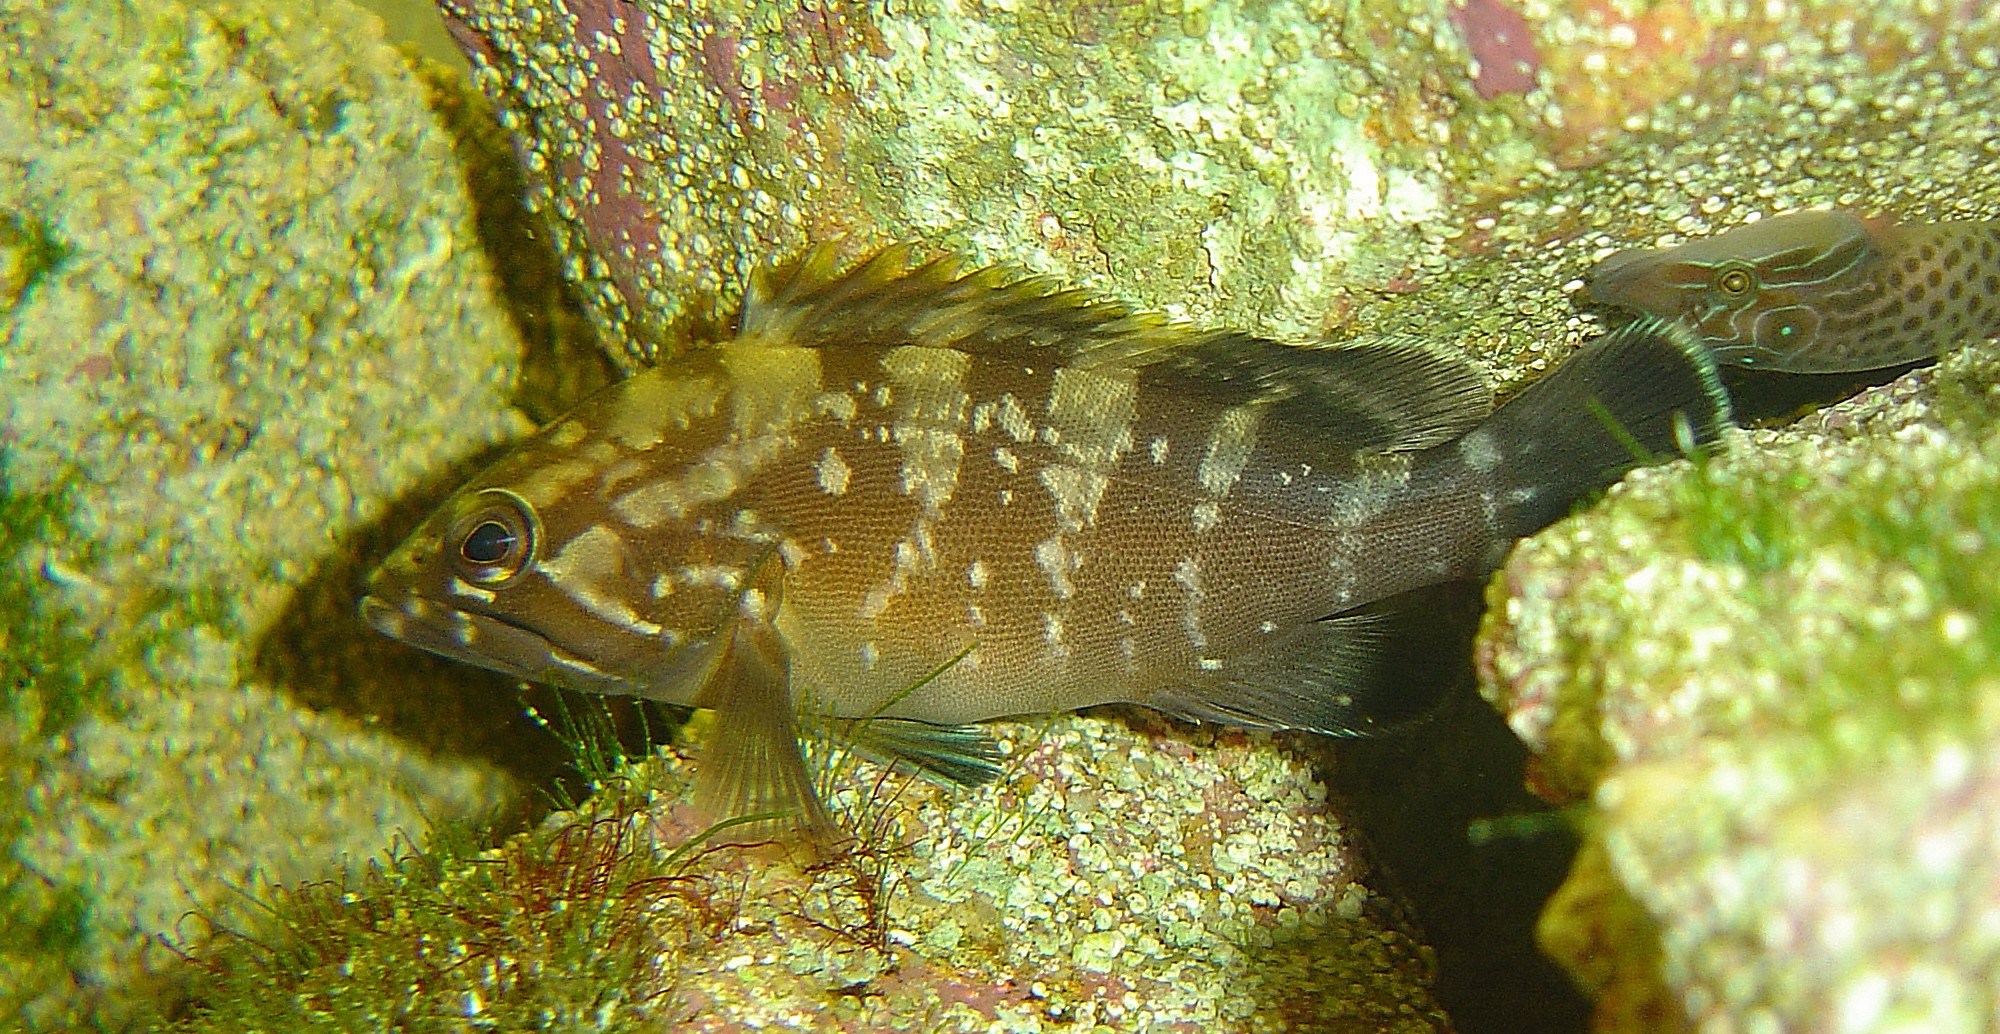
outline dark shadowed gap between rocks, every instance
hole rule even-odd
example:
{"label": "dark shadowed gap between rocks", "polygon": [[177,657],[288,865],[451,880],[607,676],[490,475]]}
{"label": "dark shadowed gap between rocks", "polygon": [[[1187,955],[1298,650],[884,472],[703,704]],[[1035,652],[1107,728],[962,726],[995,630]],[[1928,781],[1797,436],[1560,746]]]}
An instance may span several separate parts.
{"label": "dark shadowed gap between rocks", "polygon": [[[1483,581],[1459,581],[1417,590],[1397,599],[1397,620],[1384,639],[1386,675],[1441,700],[1426,717],[1373,738],[1335,741],[1328,779],[1351,822],[1363,833],[1379,890],[1404,899],[1439,963],[1434,993],[1461,1034],[1559,1034],[1586,1030],[1590,1006],[1559,967],[1539,952],[1533,930],[1544,902],[1565,877],[1577,839],[1545,803],[1523,789],[1526,749],[1475,691],[1471,649],[1483,608]],[[1475,842],[1468,832],[1476,821],[1505,817],[1535,832]]]}

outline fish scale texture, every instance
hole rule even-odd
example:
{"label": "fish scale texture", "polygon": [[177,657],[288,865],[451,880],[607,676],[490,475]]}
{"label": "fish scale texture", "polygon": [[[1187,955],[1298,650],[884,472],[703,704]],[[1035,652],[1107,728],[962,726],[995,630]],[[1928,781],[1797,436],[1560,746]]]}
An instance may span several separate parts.
{"label": "fish scale texture", "polygon": [[[27,591],[4,602],[7,683],[0,871],[12,930],[0,952],[0,1013],[46,1028],[116,1020],[171,955],[154,937],[198,938],[204,917],[232,923],[264,881],[324,878],[443,818],[493,807],[505,784],[488,764],[438,761],[398,737],[308,704],[299,687],[260,669],[259,642],[300,615],[316,584],[335,583],[336,608],[301,622],[321,629],[311,651],[383,668],[369,633],[353,621],[339,559],[396,494],[521,427],[504,405],[520,344],[493,298],[450,139],[432,121],[423,87],[369,19],[347,6],[254,1],[45,3],[6,0],[0,13],[0,446],[4,451],[7,584]],[[52,518],[21,524],[28,499]]]}

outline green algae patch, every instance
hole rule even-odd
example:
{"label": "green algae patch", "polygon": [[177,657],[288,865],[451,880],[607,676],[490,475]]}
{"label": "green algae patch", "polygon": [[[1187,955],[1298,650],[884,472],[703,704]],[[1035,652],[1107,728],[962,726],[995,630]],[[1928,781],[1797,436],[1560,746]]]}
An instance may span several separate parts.
{"label": "green algae patch", "polygon": [[[2000,785],[2000,515],[2000,430],[1976,417],[1991,396],[1994,348],[1980,344],[1779,431],[1751,431],[1721,454],[1636,474],[1598,506],[1523,544],[1495,582],[1479,655],[1485,692],[1548,765],[1551,787],[1596,801],[1588,858],[1542,926],[1544,942],[1605,993],[1599,1016],[1658,1017],[1662,1002],[1680,1002],[1690,1023],[1763,1014],[1784,1029],[1981,1029],[1992,1021],[1986,990],[2000,974],[2000,932],[1987,889],[2000,874],[1989,804]],[[1658,926],[1657,941],[1641,944],[1622,894]],[[1607,972],[1600,956],[1610,949],[1622,956]]]}
{"label": "green algae patch", "polygon": [[407,1029],[679,1030],[1034,1031],[1059,1026],[1103,1031],[1333,1029],[1433,1032],[1449,1028],[1428,993],[1433,963],[1365,885],[1353,846],[1302,761],[1239,733],[1166,734],[1068,715],[1039,726],[998,725],[1008,770],[995,788],[954,792],[892,774],[833,749],[825,756],[830,804],[852,839],[817,851],[798,844],[727,844],[690,809],[688,766],[674,751],[621,766],[587,758],[601,791],[493,850],[447,845],[403,854],[362,879],[281,894],[268,918],[191,955],[202,972],[184,1031]]}
{"label": "green algae patch", "polygon": [[[0,448],[5,448],[0,514],[0,747],[9,777],[0,793],[0,1013],[29,1030],[135,1026],[154,1012],[178,962],[165,946],[192,912],[234,922],[273,883],[327,878],[436,818],[481,813],[509,790],[491,763],[437,757],[322,702],[396,675],[400,700],[437,701],[449,687],[386,663],[337,665],[374,644],[352,616],[352,588],[326,591],[397,496],[522,428],[508,401],[522,344],[496,304],[465,199],[464,171],[402,56],[375,37],[373,20],[340,2],[301,7],[267,0],[52,3],[0,2]],[[263,678],[259,648],[300,650],[310,627],[312,655],[349,681]],[[313,620],[289,619],[316,590],[339,601]]]}
{"label": "green algae patch", "polygon": [[12,309],[39,281],[60,265],[69,254],[69,249],[45,222],[19,213],[0,213],[0,315]]}
{"label": "green algae patch", "polygon": [[192,1033],[225,1031],[494,1030],[606,1031],[658,1029],[668,1016],[656,1008],[673,989],[679,952],[715,936],[738,888],[688,871],[687,856],[655,852],[642,814],[568,820],[486,850],[474,850],[475,837],[442,835],[421,850],[405,846],[357,878],[300,885],[277,893],[264,920],[242,930],[218,930],[214,946],[189,957],[202,976],[191,985],[193,1016],[171,1029]]}
{"label": "green algae patch", "polygon": [[83,675],[90,644],[57,615],[48,612],[46,596],[38,590],[41,544],[64,536],[69,507],[62,493],[19,492],[6,477],[4,454],[0,454],[0,770],[10,774],[0,785],[0,887],[0,1015],[29,1015],[44,989],[59,985],[81,961],[81,952],[93,929],[91,896],[84,887],[55,878],[22,864],[16,845],[35,821],[30,790],[38,773],[61,758],[66,733],[101,701],[97,685]]}

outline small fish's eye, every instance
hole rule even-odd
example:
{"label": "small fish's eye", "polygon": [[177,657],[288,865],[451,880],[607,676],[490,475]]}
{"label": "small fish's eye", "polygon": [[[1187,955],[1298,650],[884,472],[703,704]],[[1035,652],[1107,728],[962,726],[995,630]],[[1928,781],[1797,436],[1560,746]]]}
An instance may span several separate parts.
{"label": "small fish's eye", "polygon": [[1739,269],[1733,269],[1725,272],[1719,277],[1717,282],[1718,286],[1724,293],[1734,295],[1741,295],[1751,290],[1753,283],[1752,277],[1747,271]]}
{"label": "small fish's eye", "polygon": [[446,547],[461,575],[473,583],[491,587],[508,581],[523,571],[534,553],[534,535],[532,521],[517,501],[507,499],[481,508],[456,521],[446,536]]}
{"label": "small fish's eye", "polygon": [[465,537],[460,546],[460,556],[468,562],[480,565],[489,565],[501,562],[518,543],[518,538],[513,530],[497,520],[487,520],[476,527]]}

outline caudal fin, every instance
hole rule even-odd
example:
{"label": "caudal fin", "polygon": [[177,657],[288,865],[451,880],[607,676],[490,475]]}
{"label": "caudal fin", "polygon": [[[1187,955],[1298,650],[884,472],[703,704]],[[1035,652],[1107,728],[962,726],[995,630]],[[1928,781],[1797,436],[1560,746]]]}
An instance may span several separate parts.
{"label": "caudal fin", "polygon": [[1729,399],[1710,356],[1694,332],[1676,322],[1646,318],[1590,342],[1560,366],[1499,408],[1473,435],[1484,436],[1478,447],[1492,450],[1501,529],[1510,539],[1530,535],[1566,515],[1579,500],[1616,482],[1628,469],[1678,456],[1686,446],[1714,442],[1733,422]]}

